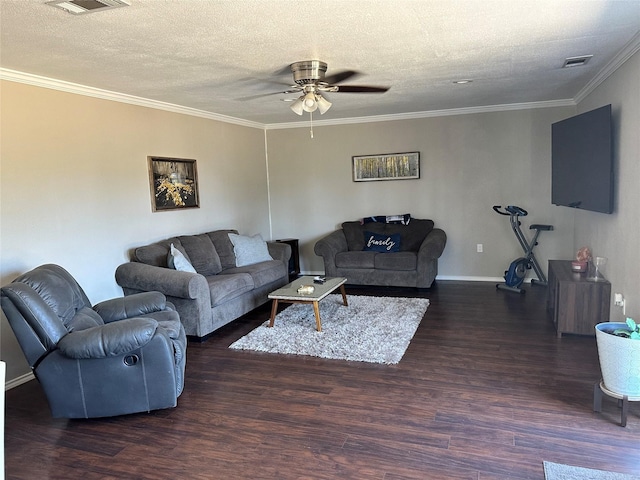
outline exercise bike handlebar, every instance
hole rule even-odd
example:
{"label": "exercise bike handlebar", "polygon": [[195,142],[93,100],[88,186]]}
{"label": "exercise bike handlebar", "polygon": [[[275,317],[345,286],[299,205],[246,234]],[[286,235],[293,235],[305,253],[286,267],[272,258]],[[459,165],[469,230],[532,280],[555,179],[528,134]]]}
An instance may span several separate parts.
{"label": "exercise bike handlebar", "polygon": [[507,205],[509,206],[504,207],[504,212],[501,210],[503,206],[498,205],[494,205],[493,210],[497,213],[501,215],[510,216],[527,216],[528,212],[520,207],[512,205]]}

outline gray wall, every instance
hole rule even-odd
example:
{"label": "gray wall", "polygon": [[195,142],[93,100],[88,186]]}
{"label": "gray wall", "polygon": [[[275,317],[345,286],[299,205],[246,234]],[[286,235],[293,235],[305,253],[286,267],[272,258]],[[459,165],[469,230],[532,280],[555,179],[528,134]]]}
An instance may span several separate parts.
{"label": "gray wall", "polygon": [[623,294],[627,302],[625,314],[621,308],[611,306],[610,320],[615,321],[623,321],[627,315],[640,320],[640,123],[640,53],[637,53],[578,105],[580,113],[608,104],[612,104],[613,120],[615,171],[615,200],[614,213],[609,215],[599,213],[580,211],[575,211],[575,250],[581,246],[590,246],[594,256],[607,256],[608,262],[605,268],[605,276],[612,282],[612,294],[618,292]]}
{"label": "gray wall", "polygon": [[[522,223],[526,230],[531,222],[554,224],[557,230],[541,235],[539,256],[546,272],[546,259],[571,258],[573,246],[573,212],[550,204],[550,150],[551,123],[575,114],[573,107],[550,108],[485,113],[374,123],[315,127],[312,140],[306,127],[267,131],[271,205],[274,237],[300,237],[303,272],[322,272],[322,259],[313,253],[313,244],[344,221],[358,219],[365,216],[409,213],[418,218],[430,218],[448,234],[448,243],[439,265],[439,278],[500,279],[512,259],[523,254],[509,226],[508,218],[494,214],[492,205],[521,205],[531,213]],[[419,151],[421,156],[421,178],[416,180],[352,182],[352,156]],[[484,253],[476,253],[477,243],[484,244]]]}

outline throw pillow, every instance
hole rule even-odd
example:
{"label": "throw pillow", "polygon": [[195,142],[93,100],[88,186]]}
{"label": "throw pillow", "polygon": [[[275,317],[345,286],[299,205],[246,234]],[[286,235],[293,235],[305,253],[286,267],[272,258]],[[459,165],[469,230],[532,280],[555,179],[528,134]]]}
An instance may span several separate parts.
{"label": "throw pillow", "polygon": [[171,268],[180,271],[184,271],[188,272],[197,273],[196,271],[184,254],[174,246],[173,242],[170,246],[170,251],[168,255],[167,261],[169,268]]}
{"label": "throw pillow", "polygon": [[267,245],[259,233],[250,237],[231,233],[227,234],[234,247],[234,251],[236,258],[236,266],[239,267],[258,263],[264,261],[273,260],[268,251]]}
{"label": "throw pillow", "polygon": [[383,253],[392,252],[398,252],[400,249],[400,234],[385,235],[366,231],[365,234],[365,246],[363,250],[368,251],[374,251]]}
{"label": "throw pillow", "polygon": [[198,273],[206,277],[216,275],[222,271],[221,261],[210,237],[206,234],[201,234],[197,235],[190,235],[178,237],[186,255],[192,265]]}

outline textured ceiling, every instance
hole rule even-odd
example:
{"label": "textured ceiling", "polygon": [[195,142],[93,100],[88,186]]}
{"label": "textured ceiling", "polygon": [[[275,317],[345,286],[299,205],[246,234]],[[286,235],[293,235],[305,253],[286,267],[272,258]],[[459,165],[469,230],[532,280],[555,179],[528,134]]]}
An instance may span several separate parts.
{"label": "textured ceiling", "polygon": [[[347,69],[362,72],[344,84],[386,86],[391,89],[383,94],[336,93],[327,95],[334,105],[324,116],[314,115],[315,121],[533,102],[572,100],[622,52],[640,43],[640,0],[313,0],[129,0],[132,6],[77,16],[46,5],[44,0],[0,0],[0,67],[8,69],[265,124],[302,121],[280,99],[292,96],[281,94],[245,99],[256,95],[285,90],[293,78],[282,69],[294,61],[318,59],[329,63],[328,75]],[[565,57],[594,55],[584,67],[562,68]],[[472,79],[471,84],[455,85],[453,80]]]}

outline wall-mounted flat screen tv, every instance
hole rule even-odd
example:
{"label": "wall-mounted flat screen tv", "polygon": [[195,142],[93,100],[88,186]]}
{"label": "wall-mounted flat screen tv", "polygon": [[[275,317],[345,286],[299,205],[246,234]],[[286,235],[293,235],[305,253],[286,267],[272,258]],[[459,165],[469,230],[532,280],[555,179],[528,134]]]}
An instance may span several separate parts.
{"label": "wall-mounted flat screen tv", "polygon": [[613,179],[612,124],[611,105],[608,105],[552,124],[552,204],[604,213],[613,213]]}

